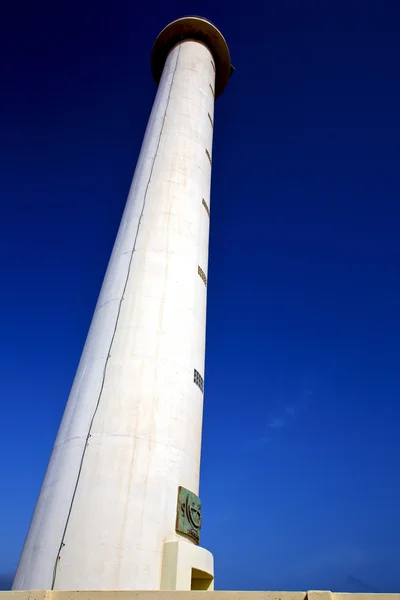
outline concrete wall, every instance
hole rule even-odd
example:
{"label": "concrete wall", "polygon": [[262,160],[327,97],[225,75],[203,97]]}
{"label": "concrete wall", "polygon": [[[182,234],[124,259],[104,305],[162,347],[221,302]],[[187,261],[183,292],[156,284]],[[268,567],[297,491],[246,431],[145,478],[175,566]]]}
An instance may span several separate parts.
{"label": "concrete wall", "polygon": [[49,588],[59,589],[160,590],[163,544],[178,539],[175,528],[178,485],[198,494],[203,401],[203,391],[194,378],[194,369],[203,379],[204,370],[211,164],[214,110],[215,67],[210,51],[201,43],[187,40],[172,49],[167,59],[149,121],[123,217],[74,382],[58,434],[14,581],[13,590]]}
{"label": "concrete wall", "polygon": [[232,591],[200,592],[193,591],[187,592],[181,591],[175,592],[157,591],[57,591],[35,590],[31,591],[0,592],[0,600],[400,600],[400,594],[384,594],[374,593],[370,594],[360,593],[335,593],[328,591],[291,592],[258,592]]}

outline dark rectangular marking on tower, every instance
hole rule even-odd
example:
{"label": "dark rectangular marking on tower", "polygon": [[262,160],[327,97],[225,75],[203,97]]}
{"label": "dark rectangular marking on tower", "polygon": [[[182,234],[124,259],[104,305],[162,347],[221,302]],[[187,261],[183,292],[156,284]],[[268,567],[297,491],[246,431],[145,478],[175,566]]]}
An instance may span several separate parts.
{"label": "dark rectangular marking on tower", "polygon": [[209,217],[210,217],[210,211],[208,206],[203,197],[202,202],[202,204],[204,207]]}
{"label": "dark rectangular marking on tower", "polygon": [[202,393],[204,393],[204,382],[202,377],[199,372],[195,369],[194,370],[194,383],[198,386]]}
{"label": "dark rectangular marking on tower", "polygon": [[198,266],[198,275],[200,276],[203,281],[205,286],[207,286],[207,278],[204,272],[201,268],[202,267]]}

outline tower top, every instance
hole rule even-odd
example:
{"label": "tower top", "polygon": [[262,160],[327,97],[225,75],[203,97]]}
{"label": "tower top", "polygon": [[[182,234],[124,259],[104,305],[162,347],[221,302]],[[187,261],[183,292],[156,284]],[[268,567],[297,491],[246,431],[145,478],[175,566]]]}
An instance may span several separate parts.
{"label": "tower top", "polygon": [[216,77],[215,96],[218,97],[227,85],[230,76],[234,69],[231,64],[230,54],[228,46],[226,41],[222,34],[213,23],[204,18],[195,16],[190,16],[181,18],[171,22],[160,32],[153,46],[151,57],[151,67],[153,76],[157,84],[159,83],[165,62],[169,52],[176,44],[186,39],[190,39],[199,41],[205,44],[212,54],[215,62],[216,72]]}

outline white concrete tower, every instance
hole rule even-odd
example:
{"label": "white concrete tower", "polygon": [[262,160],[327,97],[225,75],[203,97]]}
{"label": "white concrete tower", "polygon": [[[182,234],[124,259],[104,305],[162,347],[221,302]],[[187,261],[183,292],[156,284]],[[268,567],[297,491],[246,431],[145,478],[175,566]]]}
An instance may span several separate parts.
{"label": "white concrete tower", "polygon": [[204,18],[190,17],[171,22],[158,36],[152,51],[152,71],[159,84],[122,220],[89,331],[15,577],[13,589],[117,590],[212,589],[213,555],[197,545],[201,510],[197,497],[186,493],[198,494],[203,401],[211,164],[215,98],[226,86],[232,69],[227,44],[218,29]]}

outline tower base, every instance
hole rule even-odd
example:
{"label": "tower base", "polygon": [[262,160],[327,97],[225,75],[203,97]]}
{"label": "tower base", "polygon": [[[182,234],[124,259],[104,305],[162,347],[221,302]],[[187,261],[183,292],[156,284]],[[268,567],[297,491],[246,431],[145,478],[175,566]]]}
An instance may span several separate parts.
{"label": "tower base", "polygon": [[160,590],[179,590],[183,591],[196,590],[214,590],[214,563],[213,556],[208,550],[184,541],[164,542],[161,579]]}

